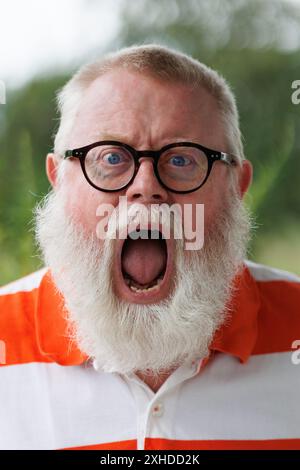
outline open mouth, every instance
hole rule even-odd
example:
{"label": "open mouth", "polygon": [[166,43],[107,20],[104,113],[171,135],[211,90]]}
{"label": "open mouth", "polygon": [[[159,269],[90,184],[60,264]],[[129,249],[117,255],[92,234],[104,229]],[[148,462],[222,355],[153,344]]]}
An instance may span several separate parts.
{"label": "open mouth", "polygon": [[118,266],[116,280],[117,294],[131,302],[145,303],[150,302],[155,302],[165,297],[170,289],[172,255],[173,251],[171,241],[163,236],[162,230],[148,230],[131,232],[126,239],[121,241],[118,257]]}
{"label": "open mouth", "polygon": [[167,260],[167,244],[161,232],[148,230],[149,231],[132,232],[125,241],[122,249],[121,260],[122,272],[125,282],[132,291],[139,292],[154,290],[162,281],[166,272]]}

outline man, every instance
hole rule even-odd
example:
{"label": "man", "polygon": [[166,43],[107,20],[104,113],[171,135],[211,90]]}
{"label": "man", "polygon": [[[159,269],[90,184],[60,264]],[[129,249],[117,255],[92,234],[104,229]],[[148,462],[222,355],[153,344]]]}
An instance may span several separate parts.
{"label": "man", "polygon": [[[6,361],[1,370],[0,446],[4,448],[151,449],[237,449],[300,448],[298,392],[300,383],[300,369],[292,362],[293,342],[300,338],[300,279],[287,273],[245,261],[251,222],[242,200],[251,182],[251,164],[244,156],[234,98],[225,80],[215,72],[192,58],[163,47],[150,45],[124,49],[80,69],[59,94],[61,121],[55,140],[54,152],[47,156],[47,174],[53,189],[36,211],[36,234],[45,262],[45,268],[3,288],[1,292],[1,338],[6,347]],[[187,249],[187,232],[178,238],[175,231],[190,224],[196,235],[202,234],[204,242],[198,249]],[[204,206],[203,218],[196,210]],[[184,219],[185,208],[192,209]],[[175,207],[173,217],[167,211]]]}

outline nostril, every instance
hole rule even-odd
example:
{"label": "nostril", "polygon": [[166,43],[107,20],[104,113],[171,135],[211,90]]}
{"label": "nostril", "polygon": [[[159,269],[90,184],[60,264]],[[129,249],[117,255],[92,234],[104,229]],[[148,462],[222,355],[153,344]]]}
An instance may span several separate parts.
{"label": "nostril", "polygon": [[[132,196],[133,199],[139,199],[143,197],[144,196],[140,193],[134,193]],[[159,194],[152,194],[152,199],[159,200],[163,199],[161,198],[163,197]]]}

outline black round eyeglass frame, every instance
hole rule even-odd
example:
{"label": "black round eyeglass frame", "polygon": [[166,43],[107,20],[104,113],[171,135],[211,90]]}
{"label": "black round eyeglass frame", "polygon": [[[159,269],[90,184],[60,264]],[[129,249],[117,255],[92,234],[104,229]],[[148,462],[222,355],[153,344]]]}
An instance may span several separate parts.
{"label": "black round eyeglass frame", "polygon": [[[213,150],[205,147],[200,144],[192,142],[179,142],[171,143],[163,147],[159,150],[137,150],[129,145],[115,140],[102,140],[83,147],[65,151],[63,159],[78,158],[84,175],[89,184],[96,189],[105,192],[117,192],[126,189],[133,181],[137,173],[139,165],[139,159],[143,157],[153,158],[154,162],[154,173],[160,184],[169,191],[176,193],[185,194],[193,192],[201,188],[206,182],[211,172],[213,165],[216,161],[220,161],[231,166],[237,166],[239,161],[238,157],[225,152]],[[207,173],[203,181],[197,187],[190,190],[185,190],[181,191],[170,188],[161,180],[158,169],[158,162],[161,154],[170,149],[176,147],[191,147],[199,149],[206,155],[208,164],[207,169]],[[131,179],[123,186],[117,189],[104,189],[97,186],[89,179],[85,167],[85,159],[88,152],[94,148],[103,145],[116,145],[125,148],[133,157],[135,165],[135,170]]]}

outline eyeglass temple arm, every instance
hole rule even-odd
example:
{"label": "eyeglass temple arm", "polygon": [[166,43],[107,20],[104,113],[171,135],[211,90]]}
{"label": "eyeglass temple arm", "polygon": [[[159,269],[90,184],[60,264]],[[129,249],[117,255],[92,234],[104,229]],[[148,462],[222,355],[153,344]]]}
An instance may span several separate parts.
{"label": "eyeglass temple arm", "polygon": [[63,156],[64,159],[72,157],[76,157],[78,158],[82,156],[83,154],[83,152],[75,150],[67,150]]}
{"label": "eyeglass temple arm", "polygon": [[237,158],[234,156],[228,153],[222,152],[220,152],[220,160],[230,165],[237,165],[238,163]]}

